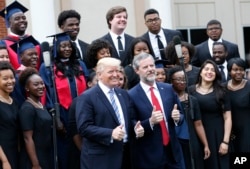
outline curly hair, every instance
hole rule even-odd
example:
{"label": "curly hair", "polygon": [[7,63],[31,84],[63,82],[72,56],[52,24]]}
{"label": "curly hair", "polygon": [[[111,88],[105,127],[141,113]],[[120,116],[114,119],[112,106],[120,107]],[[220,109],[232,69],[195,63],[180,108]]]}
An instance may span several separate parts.
{"label": "curly hair", "polygon": [[171,41],[171,43],[170,41],[165,49],[165,54],[166,60],[167,60],[171,63],[169,64],[176,65],[180,65],[180,63],[177,55],[175,49],[175,45],[173,41]]}
{"label": "curly hair", "polygon": [[95,40],[88,46],[87,51],[87,60],[90,65],[91,68],[94,68],[96,65],[98,61],[97,57],[97,53],[102,49],[109,49],[111,55],[112,57],[112,47],[109,42],[103,39],[96,39],[98,40]]}
{"label": "curly hair", "polygon": [[35,74],[39,76],[39,75],[38,71],[34,68],[30,67],[28,67],[20,73],[19,80],[20,85],[24,86],[26,85],[28,80],[31,76]]}
{"label": "curly hair", "polygon": [[80,21],[81,20],[81,16],[77,11],[73,10],[65,10],[61,12],[58,17],[57,23],[60,28],[68,18],[76,18]]}
{"label": "curly hair", "polygon": [[[172,42],[168,43],[167,48],[166,46],[165,52],[166,60],[169,60],[171,64],[176,65],[180,65],[180,63],[178,57],[176,53],[174,41],[170,41]],[[188,50],[190,59],[189,59],[190,61],[188,62],[191,62],[191,60],[195,53],[195,49],[194,45],[185,41],[181,41],[181,47],[186,47]]]}

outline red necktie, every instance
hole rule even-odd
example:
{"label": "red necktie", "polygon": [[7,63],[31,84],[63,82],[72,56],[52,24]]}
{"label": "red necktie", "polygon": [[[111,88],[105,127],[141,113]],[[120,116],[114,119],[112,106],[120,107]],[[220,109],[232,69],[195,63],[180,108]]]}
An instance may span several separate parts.
{"label": "red necktie", "polygon": [[[161,131],[162,131],[163,145],[167,146],[166,145],[169,143],[169,139],[170,140],[168,131],[166,125],[164,118],[163,119],[160,123]],[[155,87],[150,87],[151,97],[153,105],[156,107],[156,110],[160,110],[163,113],[161,110],[161,108],[158,100],[155,95],[153,90],[154,88]]]}

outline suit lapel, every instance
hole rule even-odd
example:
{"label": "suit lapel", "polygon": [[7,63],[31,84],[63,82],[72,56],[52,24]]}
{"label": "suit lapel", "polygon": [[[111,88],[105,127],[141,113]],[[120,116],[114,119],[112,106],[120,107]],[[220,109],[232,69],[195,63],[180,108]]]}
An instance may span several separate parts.
{"label": "suit lapel", "polygon": [[166,41],[167,45],[168,44],[172,41],[171,37],[172,37],[168,32],[167,30],[162,29],[164,33]]}
{"label": "suit lapel", "polygon": [[148,98],[146,94],[140,84],[139,84],[137,89],[137,93],[138,99],[139,100],[143,101],[145,106],[148,108],[146,109],[152,109],[152,104]]}
{"label": "suit lapel", "polygon": [[148,42],[149,44],[150,51],[152,51],[152,54],[155,59],[155,54],[153,50],[149,36],[149,32],[147,32],[144,37]]}
{"label": "suit lapel", "polygon": [[210,53],[208,43],[208,39],[205,44],[204,42],[204,47],[203,48],[204,52],[203,50],[204,53],[208,53],[211,59],[211,57],[212,57]]}
{"label": "suit lapel", "polygon": [[166,106],[168,96],[167,96],[163,86],[161,84],[157,83],[157,87],[159,91],[161,98],[164,111],[166,117],[168,120],[169,115],[166,113],[168,112],[166,107],[167,105]]}
{"label": "suit lapel", "polygon": [[113,56],[113,57],[118,58],[119,58],[119,55],[116,49],[113,41],[109,32],[106,37],[107,37],[107,39],[113,47],[113,54],[112,52]]}
{"label": "suit lapel", "polygon": [[98,91],[97,89],[97,94],[99,97],[99,98],[103,103],[108,110],[108,111],[113,118],[119,126],[119,122],[116,115],[114,110],[110,102],[104,93],[99,86],[100,85],[97,85]]}

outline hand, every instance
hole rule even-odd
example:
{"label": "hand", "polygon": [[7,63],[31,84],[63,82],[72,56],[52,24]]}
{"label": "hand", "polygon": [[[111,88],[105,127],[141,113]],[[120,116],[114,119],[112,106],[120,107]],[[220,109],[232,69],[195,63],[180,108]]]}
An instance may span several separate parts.
{"label": "hand", "polygon": [[139,138],[144,136],[144,129],[141,125],[141,123],[142,122],[138,121],[135,126],[134,129],[136,136],[136,138]]}
{"label": "hand", "polygon": [[175,104],[173,110],[172,111],[172,115],[171,113],[172,119],[173,119],[175,123],[178,123],[180,119],[180,113],[178,109],[177,108],[177,104]]}
{"label": "hand", "polygon": [[210,150],[208,146],[205,146],[204,149],[204,159],[208,159],[209,158],[211,154]]}
{"label": "hand", "polygon": [[220,145],[219,149],[219,153],[220,155],[224,155],[228,153],[228,147],[229,145],[222,142]]}
{"label": "hand", "polygon": [[63,124],[61,123],[60,127],[58,126],[56,126],[57,132],[59,136],[64,137],[66,136],[67,132]]}
{"label": "hand", "polygon": [[8,161],[4,161],[3,163],[2,161],[2,168],[5,169],[11,169],[11,167]]}
{"label": "hand", "polygon": [[156,107],[154,105],[153,108],[152,114],[149,120],[151,125],[157,124],[161,122],[163,119],[163,113],[161,111],[157,110],[156,111]]}
{"label": "hand", "polygon": [[123,138],[125,134],[126,133],[122,130],[123,126],[124,125],[119,125],[121,126],[117,126],[114,130],[113,128],[112,134],[112,138],[115,140],[121,141]]}
{"label": "hand", "polygon": [[32,166],[32,169],[42,169],[40,165],[35,165],[37,166]]}

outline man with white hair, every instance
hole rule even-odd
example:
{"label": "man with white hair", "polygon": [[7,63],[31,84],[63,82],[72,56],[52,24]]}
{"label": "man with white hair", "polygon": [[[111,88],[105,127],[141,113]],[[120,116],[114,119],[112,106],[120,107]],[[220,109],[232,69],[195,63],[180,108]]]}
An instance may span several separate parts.
{"label": "man with white hair", "polygon": [[[119,79],[120,65],[121,61],[114,58],[103,58],[98,61],[96,71],[98,80],[98,84],[86,91],[77,99],[76,114],[77,127],[83,139],[81,154],[81,169],[130,169],[131,167],[129,147],[128,144],[131,125],[130,120],[130,116],[133,112],[133,107],[130,101],[127,91],[117,87]],[[144,132],[138,121],[135,126],[136,136],[138,137],[142,137]]]}

